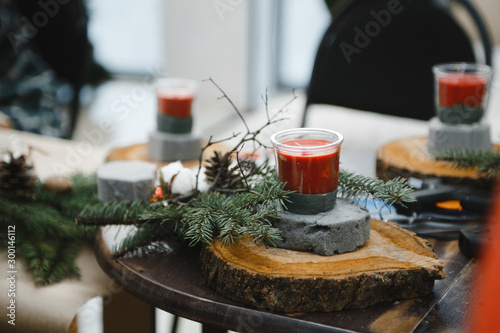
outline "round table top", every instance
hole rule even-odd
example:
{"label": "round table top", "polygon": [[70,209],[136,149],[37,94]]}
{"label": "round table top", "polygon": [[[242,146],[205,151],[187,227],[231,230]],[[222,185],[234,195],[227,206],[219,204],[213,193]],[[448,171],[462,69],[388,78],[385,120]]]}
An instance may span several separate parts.
{"label": "round table top", "polygon": [[459,252],[458,241],[431,241],[439,259],[444,260],[447,278],[436,282],[432,293],[420,298],[391,302],[384,302],[362,309],[323,313],[301,313],[287,314],[256,309],[227,299],[208,288],[199,266],[199,249],[193,248],[180,250],[166,254],[127,256],[116,260],[111,258],[110,248],[124,237],[124,227],[110,226],[101,229],[96,242],[95,251],[98,262],[106,273],[126,290],[138,298],[162,310],[209,325],[242,332],[338,332],[394,330],[400,332],[412,332],[416,330],[455,330],[462,326],[467,309],[465,300],[470,292],[475,264]]}

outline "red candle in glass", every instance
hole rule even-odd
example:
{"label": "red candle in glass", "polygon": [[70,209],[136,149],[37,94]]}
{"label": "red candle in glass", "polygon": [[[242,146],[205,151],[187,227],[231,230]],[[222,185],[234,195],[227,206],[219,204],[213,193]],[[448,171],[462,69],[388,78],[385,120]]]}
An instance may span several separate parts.
{"label": "red candle in glass", "polygon": [[337,189],[339,166],[339,162],[340,146],[343,140],[342,136],[338,133],[329,130],[300,128],[292,130],[283,131],[275,134],[272,139],[275,150],[278,175],[280,181],[286,183],[285,188],[301,194],[323,194],[332,192]]}
{"label": "red candle in glass", "polygon": [[492,73],[492,68],[487,65],[475,63],[446,63],[433,66],[433,71],[435,79],[435,87],[436,115],[441,122],[449,124],[472,124],[480,122],[484,114],[486,107],[488,95],[489,83]]}
{"label": "red candle in glass", "polygon": [[194,97],[194,93],[188,90],[184,89],[172,89],[170,90],[160,91],[157,93],[158,105],[158,112],[167,115],[180,118],[184,118],[191,117],[191,112],[192,104]]}
{"label": "red candle in glass", "polygon": [[475,108],[480,107],[486,92],[487,80],[488,79],[474,75],[463,74],[453,74],[441,77],[438,79],[439,85],[439,105],[445,107],[449,107],[460,104]]}
{"label": "red candle in glass", "polygon": [[178,78],[164,78],[157,81],[159,82],[157,90],[157,98],[158,112],[161,114],[173,117],[182,118],[188,118],[192,116],[192,105],[195,97],[197,86],[196,81],[190,79]]}

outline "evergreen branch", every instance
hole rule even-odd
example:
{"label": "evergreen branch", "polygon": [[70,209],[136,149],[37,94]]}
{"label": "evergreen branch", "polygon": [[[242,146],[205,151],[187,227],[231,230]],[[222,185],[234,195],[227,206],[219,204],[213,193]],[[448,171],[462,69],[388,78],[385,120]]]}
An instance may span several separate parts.
{"label": "evergreen branch", "polygon": [[279,230],[273,228],[269,221],[279,217],[278,210],[279,203],[285,201],[289,192],[283,190],[284,185],[277,181],[275,177],[269,176],[256,184],[252,190],[240,193],[233,193],[229,195],[218,192],[202,193],[196,200],[189,204],[185,215],[186,229],[185,238],[190,241],[189,246],[193,246],[199,243],[209,244],[216,238],[220,239],[223,246],[230,246],[236,239],[245,234],[250,235],[256,243],[263,242],[274,244],[275,239],[279,239]]}
{"label": "evergreen branch", "polygon": [[56,209],[37,202],[27,201],[5,196],[0,196],[0,224],[5,226],[9,224],[15,223],[17,228],[28,234],[35,234],[40,236],[49,238],[67,234],[70,235],[79,233],[66,217],[62,216]]}
{"label": "evergreen branch", "polygon": [[411,195],[413,189],[408,186],[406,179],[399,177],[386,182],[379,179],[361,175],[358,175],[341,169],[339,172],[338,184],[339,194],[344,197],[359,198],[366,199],[371,198],[375,200],[380,200],[389,205],[397,204],[404,205],[403,202],[410,202],[414,201]]}
{"label": "evergreen branch", "polygon": [[[133,253],[142,250],[147,253],[162,252],[176,248],[181,245],[185,229],[181,224],[186,208],[184,205],[170,205],[166,206],[150,206],[137,216],[142,222],[138,227],[137,231],[125,238],[119,245],[115,247],[113,257],[117,258],[129,253]],[[168,241],[168,245],[164,243]]]}
{"label": "evergreen branch", "polygon": [[225,205],[224,201],[227,197],[217,192],[201,193],[187,208],[184,219],[186,222],[187,230],[185,234],[185,239],[190,241],[189,246],[194,246],[198,243],[202,243],[209,244],[212,239],[215,232],[216,219],[217,213],[223,209]]}
{"label": "evergreen branch", "polygon": [[73,277],[80,278],[80,271],[75,261],[81,247],[81,240],[66,238],[60,242],[55,256],[47,270],[45,275],[40,282],[41,284],[48,285],[62,281],[64,278]]}
{"label": "evergreen branch", "polygon": [[20,234],[18,242],[17,254],[27,262],[27,269],[33,276],[36,285],[46,285],[56,283],[68,277],[80,277],[80,272],[75,262],[76,257],[79,251],[81,243],[76,239],[72,237],[54,238],[48,238],[34,237],[30,234]]}
{"label": "evergreen branch", "polygon": [[100,202],[97,196],[97,178],[96,174],[85,176],[82,174],[76,174],[71,177],[73,184],[73,189],[68,193],[58,193],[46,190],[41,183],[38,183],[34,191],[33,197],[35,201],[54,208],[69,218],[74,218],[81,210],[83,206]]}
{"label": "evergreen branch", "polygon": [[500,151],[472,150],[467,150],[451,149],[449,150],[435,154],[435,158],[440,161],[452,162],[451,163],[455,168],[464,169],[472,169],[477,168],[476,172],[479,177],[483,177],[489,180],[494,180],[499,176],[500,170]]}
{"label": "evergreen branch", "polygon": [[78,225],[94,226],[98,226],[118,224],[137,224],[141,223],[139,216],[150,204],[146,201],[135,201],[131,203],[127,201],[122,201],[118,202],[108,202],[85,206],[75,220]]}
{"label": "evergreen branch", "polygon": [[116,259],[130,253],[132,254],[141,251],[145,254],[157,253],[170,251],[179,246],[179,235],[172,229],[174,228],[165,227],[165,225],[160,226],[156,223],[146,222],[141,227],[136,230],[134,230],[119,244],[113,248],[112,258]]}

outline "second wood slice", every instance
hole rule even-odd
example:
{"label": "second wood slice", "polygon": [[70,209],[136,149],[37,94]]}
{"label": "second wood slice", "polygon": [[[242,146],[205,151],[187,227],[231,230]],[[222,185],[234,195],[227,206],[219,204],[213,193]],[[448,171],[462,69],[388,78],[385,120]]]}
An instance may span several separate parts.
{"label": "second wood slice", "polygon": [[353,252],[329,256],[322,256],[307,252],[300,252],[254,244],[250,238],[243,238],[230,248],[224,247],[218,242],[205,248],[201,255],[201,266],[208,285],[227,298],[252,306],[278,312],[293,312],[336,311],[346,308],[362,308],[379,302],[418,297],[430,293],[434,285],[434,281],[445,277],[443,262],[437,260],[435,253],[428,242],[390,222],[384,222],[372,219],[370,238],[365,246]]}
{"label": "second wood slice", "polygon": [[[377,150],[376,171],[377,177],[385,181],[398,177],[402,177],[407,178],[412,177],[420,179],[435,178],[440,178],[443,182],[451,184],[475,186],[474,187],[488,188],[491,184],[478,176],[475,169],[462,169],[454,168],[451,163],[435,160],[427,151],[427,137],[410,137],[393,141],[381,147]],[[500,151],[500,146],[495,144],[494,148]]]}

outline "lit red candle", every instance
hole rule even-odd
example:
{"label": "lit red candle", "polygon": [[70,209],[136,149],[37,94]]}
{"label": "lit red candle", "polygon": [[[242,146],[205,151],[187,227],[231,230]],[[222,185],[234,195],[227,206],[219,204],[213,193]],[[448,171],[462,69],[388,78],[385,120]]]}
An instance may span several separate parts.
{"label": "lit red candle", "polygon": [[329,130],[300,128],[291,130],[283,131],[275,134],[272,139],[275,150],[278,176],[281,182],[286,183],[285,188],[301,194],[324,194],[332,192],[337,189],[339,166],[339,162],[340,146],[343,140],[342,136],[338,133]]}

